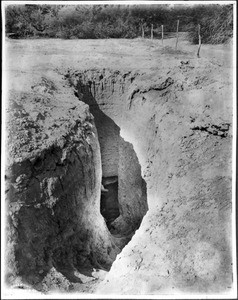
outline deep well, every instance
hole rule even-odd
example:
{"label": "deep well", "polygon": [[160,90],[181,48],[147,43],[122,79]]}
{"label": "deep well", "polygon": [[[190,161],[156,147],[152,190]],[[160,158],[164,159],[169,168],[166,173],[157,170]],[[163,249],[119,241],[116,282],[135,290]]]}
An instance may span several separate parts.
{"label": "deep well", "polygon": [[[96,268],[110,271],[97,289],[97,293],[142,294],[172,293],[170,291],[216,292],[230,289],[232,282],[231,242],[230,238],[231,224],[231,128],[232,104],[229,84],[219,89],[219,79],[212,78],[208,69],[206,74],[192,73],[193,63],[182,62],[171,71],[151,74],[132,72],[123,72],[107,69],[95,70],[70,71],[64,74],[67,85],[67,102],[61,86],[44,77],[29,93],[10,94],[9,119],[9,146],[8,171],[6,175],[9,220],[8,225],[8,281],[14,283],[16,278],[41,290],[49,283],[49,274],[53,269],[64,275],[65,290],[79,280],[75,272],[83,272]],[[213,97],[209,92],[213,88]]]}

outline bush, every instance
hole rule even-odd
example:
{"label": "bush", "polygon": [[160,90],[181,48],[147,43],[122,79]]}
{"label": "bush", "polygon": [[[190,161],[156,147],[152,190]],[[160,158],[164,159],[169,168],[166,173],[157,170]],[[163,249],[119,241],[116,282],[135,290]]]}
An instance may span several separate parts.
{"label": "bush", "polygon": [[25,5],[10,5],[6,7],[6,32],[9,37],[21,38],[38,37],[54,37],[66,39],[75,38],[83,39],[106,38],[132,38],[141,37],[142,33],[141,26],[143,23],[145,37],[149,38],[151,34],[151,24],[154,24],[154,38],[161,38],[161,25],[164,24],[164,38],[172,37],[176,29],[178,18],[180,22],[179,27],[179,31],[188,31],[190,40],[194,43],[198,43],[197,25],[201,24],[201,29],[202,43],[222,43],[227,41],[232,36],[233,12],[233,5],[219,5],[221,4],[197,5],[190,6],[179,4],[174,6],[173,8],[165,4],[161,5],[133,5],[129,6],[125,5],[39,5],[27,4]]}
{"label": "bush", "polygon": [[201,35],[202,43],[209,44],[215,44],[224,43],[228,41],[232,37],[233,33],[233,9],[232,5],[226,5],[222,6],[220,5],[215,7],[214,7],[213,11],[208,15],[204,15],[202,18],[198,19],[196,24],[192,24],[191,28],[189,30],[189,38],[192,43],[197,44],[198,42],[198,36],[197,23],[201,25]]}

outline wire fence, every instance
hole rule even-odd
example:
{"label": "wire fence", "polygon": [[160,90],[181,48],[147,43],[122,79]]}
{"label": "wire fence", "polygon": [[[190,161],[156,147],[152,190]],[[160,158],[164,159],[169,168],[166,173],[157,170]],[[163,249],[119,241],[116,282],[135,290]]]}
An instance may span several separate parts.
{"label": "wire fence", "polygon": [[[163,30],[167,27],[163,25],[162,25],[156,28],[155,29],[152,23],[151,26],[152,27],[146,26],[146,27],[142,25],[141,28],[142,39],[143,38],[150,38],[151,40],[156,39],[161,39],[162,45],[164,45],[164,39],[176,38],[175,44],[175,48],[177,51],[179,41],[179,37],[181,37],[181,33],[183,32],[179,32],[179,20],[177,20],[176,29],[176,31],[169,31]],[[200,55],[200,51],[202,42],[201,37],[201,26],[199,23],[197,28],[198,40],[198,47],[197,56],[199,59]]]}

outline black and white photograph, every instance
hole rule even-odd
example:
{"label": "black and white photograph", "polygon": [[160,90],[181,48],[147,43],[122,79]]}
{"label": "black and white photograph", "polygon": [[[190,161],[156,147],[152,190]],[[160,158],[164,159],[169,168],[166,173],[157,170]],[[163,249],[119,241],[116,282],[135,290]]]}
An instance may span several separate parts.
{"label": "black and white photograph", "polygon": [[236,225],[236,141],[237,137],[236,70],[237,65],[236,50],[237,9],[235,1],[2,1],[2,40],[1,205],[1,299],[237,299]]}

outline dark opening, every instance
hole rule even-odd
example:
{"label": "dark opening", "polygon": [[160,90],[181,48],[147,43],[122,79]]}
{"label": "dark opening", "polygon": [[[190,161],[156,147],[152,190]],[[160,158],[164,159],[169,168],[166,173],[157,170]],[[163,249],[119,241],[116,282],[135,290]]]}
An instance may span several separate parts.
{"label": "dark opening", "polygon": [[111,223],[120,215],[119,209],[118,196],[118,176],[115,176],[111,177],[103,178],[102,182],[101,199],[101,205],[100,207],[101,213],[106,221],[107,226],[110,231],[111,227]]}
{"label": "dark opening", "polygon": [[[131,235],[138,228],[143,217],[148,209],[145,181],[141,177],[141,170],[138,159],[131,144],[124,141],[120,134],[120,127],[101,109],[105,103],[99,104],[95,98],[96,92],[95,88],[98,83],[87,78],[85,73],[77,74],[77,83],[72,85],[77,89],[77,95],[81,101],[89,105],[90,111],[93,116],[97,130],[100,147],[102,166],[102,181],[100,205],[100,211],[105,220],[108,228],[113,235],[120,235],[124,238],[128,236],[128,231]],[[127,174],[123,174],[128,167],[133,178],[127,178]],[[110,102],[107,105],[111,108],[103,108],[109,113],[112,106]],[[127,189],[131,189],[129,194]],[[90,72],[90,77],[93,76]]]}

